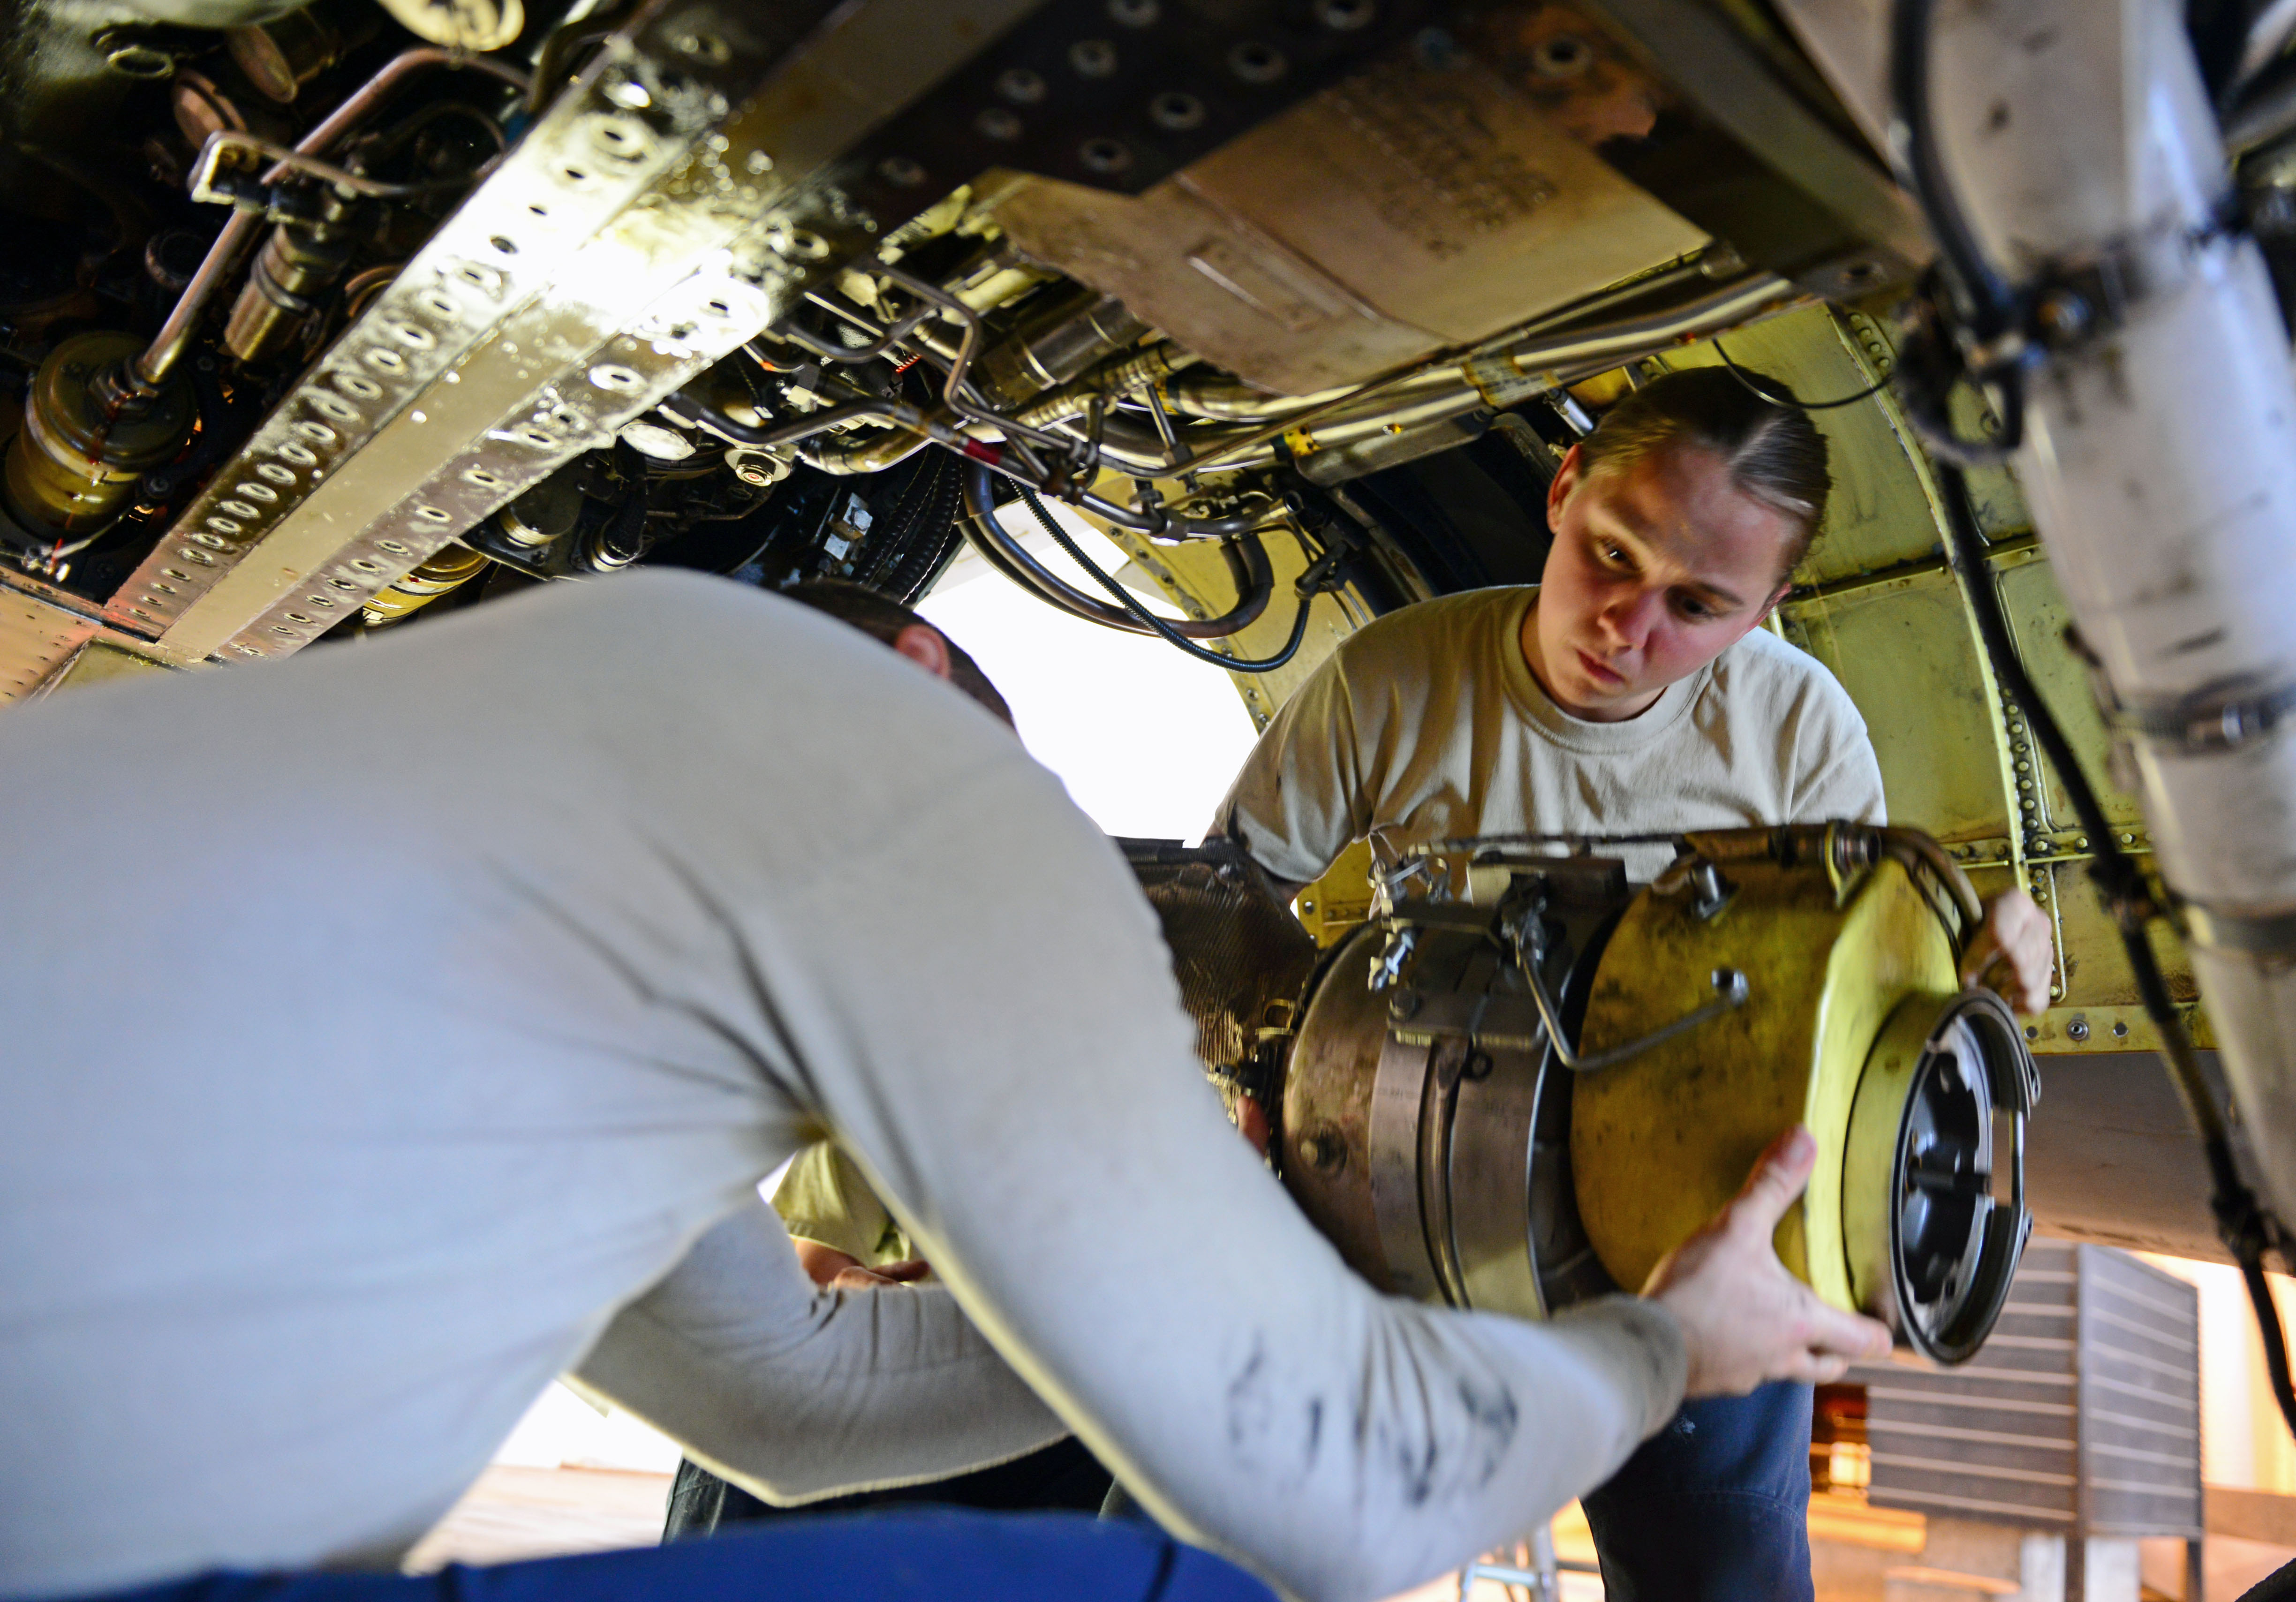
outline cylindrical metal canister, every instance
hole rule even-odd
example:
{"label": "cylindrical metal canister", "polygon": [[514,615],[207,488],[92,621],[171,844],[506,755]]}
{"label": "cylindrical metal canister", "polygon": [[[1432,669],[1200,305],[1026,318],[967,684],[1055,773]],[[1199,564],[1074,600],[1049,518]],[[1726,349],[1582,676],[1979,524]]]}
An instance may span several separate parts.
{"label": "cylindrical metal canister", "polygon": [[395,622],[469,581],[487,568],[488,559],[480,553],[459,544],[449,544],[420,563],[395,583],[370,597],[364,605],[364,622],[371,628]]}
{"label": "cylindrical metal canister", "polygon": [[142,474],[176,456],[188,437],[193,419],[191,398],[180,386],[166,387],[155,395],[140,395],[111,380],[141,352],[142,343],[127,333],[93,331],[66,339],[51,352],[33,378],[22,423],[4,458],[4,496],[7,513],[23,529],[73,538],[96,532],[124,511]]}
{"label": "cylindrical metal canister", "polygon": [[331,195],[326,216],[315,224],[283,224],[275,229],[249,274],[247,283],[234,304],[223,338],[226,348],[242,364],[260,362],[287,349],[318,308],[316,299],[341,276],[356,249],[348,227],[350,207]]}

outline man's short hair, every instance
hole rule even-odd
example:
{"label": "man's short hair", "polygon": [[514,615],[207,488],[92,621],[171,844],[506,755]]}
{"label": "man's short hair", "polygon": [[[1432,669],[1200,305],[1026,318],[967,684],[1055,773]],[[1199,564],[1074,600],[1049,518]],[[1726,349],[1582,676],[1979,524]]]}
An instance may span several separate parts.
{"label": "man's short hair", "polygon": [[835,618],[890,645],[906,628],[917,625],[931,629],[942,638],[949,654],[951,682],[1010,727],[1015,719],[1004,700],[971,656],[918,613],[857,583],[832,578],[804,581],[782,592],[789,598]]}
{"label": "man's short hair", "polygon": [[[1793,518],[1798,531],[1786,550],[1783,573],[1789,573],[1801,562],[1822,525],[1832,489],[1826,440],[1802,410],[1766,401],[1736,375],[1724,369],[1702,367],[1665,374],[1626,395],[1606,413],[1594,432],[1580,442],[1581,459],[1588,474],[1601,468],[1628,469],[1668,444],[1688,443],[1711,451],[1723,460],[1738,490]],[[1780,381],[1756,374],[1755,378],[1777,394],[1792,393]]]}

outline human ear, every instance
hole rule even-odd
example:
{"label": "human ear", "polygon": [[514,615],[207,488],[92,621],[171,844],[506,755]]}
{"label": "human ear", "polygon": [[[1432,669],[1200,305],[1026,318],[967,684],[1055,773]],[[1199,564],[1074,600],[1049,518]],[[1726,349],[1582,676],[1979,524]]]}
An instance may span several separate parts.
{"label": "human ear", "polygon": [[1792,588],[1791,575],[1786,579],[1781,581],[1777,588],[1758,609],[1747,631],[1763,627]]}
{"label": "human ear", "polygon": [[912,624],[902,628],[890,643],[895,651],[940,679],[949,680],[953,674],[948,643],[937,630],[925,624]]}
{"label": "human ear", "polygon": [[1549,488],[1546,510],[1550,530],[1556,527],[1564,505],[1582,478],[1584,470],[1581,444],[1574,443],[1565,455]]}

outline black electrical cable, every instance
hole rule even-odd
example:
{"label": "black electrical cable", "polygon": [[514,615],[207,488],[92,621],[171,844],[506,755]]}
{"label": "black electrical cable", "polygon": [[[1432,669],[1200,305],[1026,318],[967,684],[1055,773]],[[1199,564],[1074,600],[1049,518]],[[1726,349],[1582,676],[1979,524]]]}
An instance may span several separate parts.
{"label": "black electrical cable", "polygon": [[[2021,297],[1987,257],[1960,204],[1942,158],[1935,129],[1931,93],[1931,48],[1936,0],[1895,0],[1891,19],[1892,148],[1902,181],[1919,206],[1939,246],[1945,272],[1959,287],[1967,304],[1967,322],[1980,348],[2009,351],[1972,374],[1940,329],[1924,325],[1900,357],[1899,386],[1908,416],[1938,456],[1964,466],[1997,465],[2022,442],[2024,404],[2021,343],[2014,338],[2021,319]],[[1997,440],[1965,440],[1953,431],[1946,404],[1947,393],[1964,374],[1992,386],[2001,428]]]}
{"label": "black electrical cable", "polygon": [[[980,555],[1002,574],[1054,606],[1100,626],[1143,636],[1155,632],[1124,607],[1093,598],[1049,571],[1020,544],[1004,534],[996,517],[993,474],[986,464],[973,460],[964,479],[966,512],[959,525]],[[1216,618],[1171,622],[1169,628],[1193,639],[1225,638],[1246,628],[1260,616],[1274,594],[1274,571],[1260,536],[1222,541],[1221,551],[1237,588],[1238,603],[1228,612]]]}
{"label": "black electrical cable", "polygon": [[1273,656],[1257,660],[1232,657],[1205,649],[1175,630],[1166,620],[1155,615],[1116,579],[1095,564],[1051,514],[1033,490],[1021,485],[1019,497],[1062,550],[1126,609],[1169,644],[1193,657],[1231,671],[1249,673],[1269,672],[1286,664],[1302,645],[1314,598],[1328,574],[1331,556],[1319,559],[1322,573],[1312,566],[1298,585],[1299,604],[1287,642]]}
{"label": "black electrical cable", "polygon": [[2296,1434],[2296,1384],[2292,1384],[2286,1339],[2262,1264],[2272,1227],[2258,1199],[2238,1172],[2226,1124],[2180,1018],[2146,934],[2146,924],[2158,912],[2140,869],[2123,850],[2069,741],[2023,668],[1985,563],[1986,547],[1960,467],[1939,462],[1937,473],[1948,525],[1948,557],[1975,619],[1998,683],[2025,719],[2098,854],[2090,874],[2116,924],[2146,1014],[2161,1034],[2174,1084],[2202,1143],[2211,1181],[2210,1204],[2222,1241],[2242,1270],[2257,1320],[2272,1389],[2288,1427]]}
{"label": "black electrical cable", "polygon": [[[2152,949],[2145,926],[2159,912],[2141,872],[2122,850],[2067,739],[2023,669],[1984,562],[1986,553],[1960,464],[1983,449],[1948,432],[1937,440],[1938,476],[1948,516],[1948,555],[1978,626],[1998,683],[2023,714],[2098,853],[2090,873],[2118,929],[2146,1014],[2161,1034],[2172,1080],[2202,1144],[2210,1175],[2211,1205],[2220,1238],[2241,1269],[2258,1326],[2272,1388],[2288,1428],[2296,1434],[2296,1383],[2292,1384],[2286,1336],[2263,1269],[2263,1252],[2274,1243],[2277,1227],[2238,1172],[2227,1128]],[[1931,111],[1931,59],[1935,0],[1894,0],[1891,38],[1892,138],[1901,171],[1970,304],[1970,324],[1982,346],[2014,334],[2020,319],[2020,299],[1988,260],[1960,208],[1939,153]],[[1996,456],[2016,446],[2022,434],[2022,375],[2014,352],[1988,374],[2001,393],[2002,440],[1989,448]],[[1942,414],[1943,386],[1931,385],[1932,425]],[[1944,344],[1933,330],[1928,343]]]}
{"label": "black electrical cable", "polygon": [[1771,405],[1808,412],[1837,409],[1867,399],[1887,388],[1890,381],[1887,374],[1853,395],[1836,399],[1815,402],[1802,401],[1787,391],[1771,390],[1760,382],[1760,376],[1745,369],[1730,357],[1718,338],[1711,342],[1722,366],[1755,396]]}
{"label": "black electrical cable", "polygon": [[1991,341],[2015,325],[2018,298],[2006,279],[1991,265],[1960,206],[1944,165],[1934,127],[1931,90],[1931,51],[1936,0],[1896,0],[1892,14],[1890,78],[1894,103],[1891,136],[1898,163],[1938,242],[1940,252],[1972,303],[1972,325],[1981,340]]}
{"label": "black electrical cable", "polygon": [[961,538],[955,525],[960,506],[963,463],[948,453],[934,452],[919,462],[892,508],[872,531],[873,540],[881,533],[884,538],[857,581],[906,605],[920,590],[925,579],[944,563]]}

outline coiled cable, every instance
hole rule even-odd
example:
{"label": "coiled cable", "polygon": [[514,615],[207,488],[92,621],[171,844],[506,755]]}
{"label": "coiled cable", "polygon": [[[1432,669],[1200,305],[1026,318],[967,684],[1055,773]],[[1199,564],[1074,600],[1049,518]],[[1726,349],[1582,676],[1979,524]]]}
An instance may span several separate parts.
{"label": "coiled cable", "polygon": [[[1047,569],[1004,531],[996,520],[991,472],[984,464],[971,463],[965,479],[966,516],[960,526],[979,554],[1004,577],[1061,610],[1101,626],[1143,635],[1158,632],[1122,605],[1113,605],[1080,592]],[[1238,589],[1239,601],[1228,612],[1209,620],[1174,620],[1164,626],[1193,639],[1223,637],[1239,631],[1259,618],[1273,594],[1273,568],[1257,535],[1223,543],[1222,550]]]}
{"label": "coiled cable", "polygon": [[1313,563],[1296,586],[1299,602],[1292,626],[1284,645],[1268,658],[1251,660],[1228,656],[1195,645],[1165,620],[1156,616],[1115,579],[1094,563],[1051,514],[1033,490],[1024,486],[1019,491],[1023,503],[1062,551],[1113,596],[1133,616],[1169,644],[1191,656],[1231,671],[1254,674],[1272,671],[1288,663],[1302,644],[1316,593],[1327,587],[1336,565],[1337,546]]}

